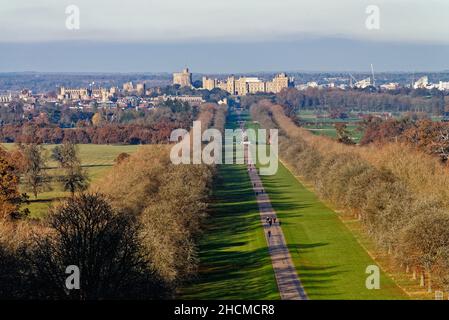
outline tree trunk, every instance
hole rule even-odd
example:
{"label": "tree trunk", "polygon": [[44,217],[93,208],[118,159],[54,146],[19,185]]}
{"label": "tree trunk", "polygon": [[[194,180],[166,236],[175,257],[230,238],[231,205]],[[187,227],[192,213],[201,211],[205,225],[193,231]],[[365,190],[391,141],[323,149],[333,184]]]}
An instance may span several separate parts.
{"label": "tree trunk", "polygon": [[424,273],[421,273],[420,276],[420,286],[422,287],[426,286],[425,285]]}
{"label": "tree trunk", "polygon": [[431,277],[431,272],[428,272],[428,290],[426,290],[430,293],[432,292],[432,288]]}
{"label": "tree trunk", "polygon": [[410,269],[409,271],[409,266],[407,263],[406,267],[406,271],[404,272],[409,273]]}
{"label": "tree trunk", "polygon": [[416,275],[416,271],[417,270],[413,269],[412,279],[415,280],[417,279]]}

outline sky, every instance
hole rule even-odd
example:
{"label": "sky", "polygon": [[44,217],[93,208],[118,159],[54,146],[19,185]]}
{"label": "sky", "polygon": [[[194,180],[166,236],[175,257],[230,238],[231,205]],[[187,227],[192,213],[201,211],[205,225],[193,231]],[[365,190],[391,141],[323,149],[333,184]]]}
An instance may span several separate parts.
{"label": "sky", "polygon": [[[443,0],[197,0],[0,0],[0,72],[23,71],[82,72],[170,72],[188,65],[195,72],[214,73],[292,70],[297,71],[366,71],[372,62],[379,71],[436,71],[449,69],[449,0]],[[79,8],[79,28],[70,28],[76,19]]]}

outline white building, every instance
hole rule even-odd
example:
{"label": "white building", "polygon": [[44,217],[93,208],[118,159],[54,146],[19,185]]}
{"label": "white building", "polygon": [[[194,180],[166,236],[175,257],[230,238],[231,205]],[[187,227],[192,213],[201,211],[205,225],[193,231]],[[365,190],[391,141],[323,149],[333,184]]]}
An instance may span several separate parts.
{"label": "white building", "polygon": [[386,90],[395,90],[399,88],[400,87],[399,83],[393,82],[389,82],[391,83],[383,84],[381,85],[380,88]]}
{"label": "white building", "polygon": [[438,89],[442,91],[446,91],[447,89],[449,92],[449,82],[446,82],[440,81],[438,85]]}
{"label": "white building", "polygon": [[369,78],[364,79],[359,81],[354,84],[354,87],[363,89],[367,87],[371,86],[371,78],[367,77]]}
{"label": "white building", "polygon": [[0,95],[0,103],[7,103],[12,101],[12,97],[11,93],[8,95]]}
{"label": "white building", "polygon": [[427,76],[424,76],[418,79],[418,80],[414,82],[413,87],[414,89],[418,89],[421,88],[426,89],[428,86],[429,85],[428,78]]}

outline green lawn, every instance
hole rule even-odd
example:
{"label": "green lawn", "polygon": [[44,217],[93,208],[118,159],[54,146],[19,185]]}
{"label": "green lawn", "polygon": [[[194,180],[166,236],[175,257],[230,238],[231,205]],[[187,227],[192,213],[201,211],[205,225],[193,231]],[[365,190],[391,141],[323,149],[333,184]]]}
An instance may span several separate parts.
{"label": "green lawn", "polygon": [[[381,288],[377,290],[367,290],[365,283],[368,274],[365,273],[367,266],[376,264],[352,233],[339,218],[336,213],[325,205],[316,195],[301,183],[279,162],[278,172],[272,176],[261,176],[265,189],[269,194],[274,209],[282,222],[282,229],[299,276],[310,299],[407,299],[408,297],[395,283],[389,276],[381,271],[380,284]],[[258,125],[248,121],[246,127],[256,129]]]}
{"label": "green lawn", "polygon": [[[114,163],[114,160],[121,152],[132,153],[137,150],[138,146],[134,145],[106,145],[80,144],[78,147],[79,156],[81,160],[83,168],[87,171],[91,182],[95,181],[96,179],[101,178]],[[52,190],[40,193],[36,199],[28,191],[30,203],[27,208],[31,211],[30,217],[35,218],[40,218],[46,214],[53,200],[67,196],[68,193],[64,192],[58,183],[52,183]],[[57,168],[57,163],[50,160],[47,163],[48,167],[47,172],[50,176],[56,176],[60,173],[60,169]],[[44,145],[47,157],[51,156],[51,151],[56,145]],[[15,144],[2,144],[7,150],[11,150],[15,148]],[[22,192],[26,192],[22,186]]]}
{"label": "green lawn", "polygon": [[[260,221],[258,208],[245,165],[220,165],[217,180],[214,186],[213,199],[211,206],[210,215],[207,221],[204,234],[200,242],[199,250],[200,266],[199,275],[193,282],[188,284],[181,290],[179,297],[183,299],[280,299],[262,227]],[[235,124],[235,118],[231,116],[228,120],[228,128]]]}
{"label": "green lawn", "polygon": [[[311,132],[316,135],[321,135],[328,136],[334,138],[338,137],[337,136],[336,130],[334,126],[335,125],[330,124],[328,125],[319,126],[311,125],[304,125],[303,127]],[[354,142],[358,143],[361,139],[363,135],[363,132],[359,131],[357,125],[355,125],[349,124],[351,125],[347,125],[347,129],[351,137],[353,138]]]}
{"label": "green lawn", "polygon": [[282,228],[291,254],[301,280],[309,297],[313,299],[407,299],[406,294],[382,271],[380,281],[382,287],[378,290],[368,290],[365,285],[367,275],[365,271],[367,266],[376,264],[361,245],[357,241],[353,234],[338,217],[336,213],[321,202],[314,193],[305,188],[280,162],[279,169],[276,175],[270,176],[262,176],[264,185],[270,196],[273,206],[282,222]]}

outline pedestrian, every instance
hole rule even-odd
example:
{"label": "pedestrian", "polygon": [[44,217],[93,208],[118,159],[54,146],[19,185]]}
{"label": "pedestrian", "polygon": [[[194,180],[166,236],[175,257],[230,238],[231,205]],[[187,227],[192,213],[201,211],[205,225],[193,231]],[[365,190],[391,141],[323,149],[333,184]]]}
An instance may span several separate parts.
{"label": "pedestrian", "polygon": [[272,225],[272,220],[270,218],[269,222],[270,228]]}
{"label": "pedestrian", "polygon": [[268,237],[271,238],[271,232],[272,231],[268,230]]}
{"label": "pedestrian", "polygon": [[273,218],[274,223],[276,223],[276,217]]}

